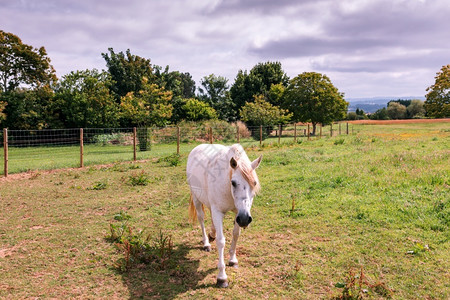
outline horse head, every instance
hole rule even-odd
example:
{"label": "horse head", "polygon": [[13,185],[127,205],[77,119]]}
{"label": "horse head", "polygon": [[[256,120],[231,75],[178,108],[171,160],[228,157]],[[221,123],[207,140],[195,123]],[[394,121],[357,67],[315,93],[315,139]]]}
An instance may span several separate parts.
{"label": "horse head", "polygon": [[236,160],[233,156],[230,160],[231,174],[230,172],[231,194],[232,194],[237,212],[235,222],[241,227],[246,228],[252,221],[251,212],[250,212],[254,196],[256,195],[260,188],[260,184],[255,170],[261,164],[262,156],[250,163],[244,160],[238,159]]}

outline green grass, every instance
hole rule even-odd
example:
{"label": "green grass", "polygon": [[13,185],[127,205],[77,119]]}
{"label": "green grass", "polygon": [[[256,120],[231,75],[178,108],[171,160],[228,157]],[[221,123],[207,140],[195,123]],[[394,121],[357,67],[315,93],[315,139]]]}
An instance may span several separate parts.
{"label": "green grass", "polygon": [[[344,296],[346,288],[367,298],[422,299],[449,299],[450,240],[450,162],[450,123],[433,124],[411,124],[395,126],[357,126],[354,135],[309,140],[297,145],[286,139],[280,147],[275,139],[266,141],[261,149],[258,142],[243,141],[250,159],[263,153],[263,161],[258,171],[263,190],[255,199],[252,211],[253,221],[250,227],[242,232],[237,249],[239,269],[227,268],[230,284],[228,289],[214,288],[217,271],[217,250],[214,242],[211,254],[201,251],[201,230],[188,224],[187,211],[189,195],[185,174],[186,155],[194,145],[184,144],[179,165],[156,159],[140,163],[117,163],[110,166],[36,173],[23,179],[0,180],[0,269],[3,278],[0,284],[0,298],[101,298],[224,299],[251,298],[329,299]],[[163,266],[157,259],[148,263],[137,261],[126,270],[121,267],[125,256],[123,247],[118,247],[107,238],[111,234],[110,225],[132,227],[133,236],[149,236],[148,244],[155,252],[163,238],[170,237],[173,247],[170,257]],[[228,214],[224,223],[228,250],[233,224],[233,216]],[[143,173],[148,185],[131,185],[129,178],[139,178]],[[164,150],[153,149],[161,157],[174,153],[173,144]]]}

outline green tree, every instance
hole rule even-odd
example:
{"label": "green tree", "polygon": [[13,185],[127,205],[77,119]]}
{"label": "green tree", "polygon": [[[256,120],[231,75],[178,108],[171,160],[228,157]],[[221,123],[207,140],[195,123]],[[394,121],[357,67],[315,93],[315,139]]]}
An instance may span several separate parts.
{"label": "green tree", "polygon": [[201,81],[201,87],[199,87],[199,99],[209,104],[218,114],[219,119],[230,121],[235,121],[235,115],[233,102],[231,100],[229,91],[228,80],[224,77],[211,74],[211,75],[203,77]]}
{"label": "green tree", "polygon": [[380,109],[379,109],[374,113],[370,115],[370,119],[375,120],[388,120],[389,118],[387,111],[388,110],[384,107]]}
{"label": "green tree", "polygon": [[293,120],[303,122],[311,122],[313,128],[312,133],[314,136],[317,123],[328,124],[336,120],[344,119],[346,116],[348,104],[343,97],[343,93],[340,93],[327,76],[319,73],[311,72],[304,72],[291,80],[289,85],[286,89],[284,96],[284,103],[283,107],[289,109],[293,114]]}
{"label": "green tree", "polygon": [[4,112],[5,108],[7,104],[8,103],[4,102],[0,101],[0,123],[6,119],[6,114]]}
{"label": "green tree", "polygon": [[248,74],[247,71],[239,70],[234,83],[230,89],[230,95],[232,100],[236,107],[236,112],[247,102],[253,101],[255,95],[264,95],[269,102],[275,105],[278,103],[272,103],[272,99],[268,98],[268,94],[272,85],[282,84],[283,86],[287,86],[289,79],[285,72],[283,70],[280,62],[268,62],[264,63],[259,63],[252,68]]}
{"label": "green tree", "polygon": [[131,92],[136,93],[142,90],[143,79],[145,76],[147,82],[154,82],[156,78],[153,72],[153,67],[150,60],[131,54],[130,49],[127,49],[126,53],[121,52],[117,53],[114,52],[113,48],[108,48],[109,53],[102,53],[102,57],[105,59],[109,74],[111,75],[112,82],[111,89],[116,99],[120,102],[120,98]]}
{"label": "green tree", "polygon": [[0,30],[0,92],[12,92],[21,85],[25,85],[30,89],[43,86],[48,85],[57,80],[54,69],[51,64],[44,47],[37,49],[23,43],[19,37],[11,33]]}
{"label": "green tree", "polygon": [[426,99],[424,106],[427,114],[427,116],[435,118],[446,118],[450,117],[450,64],[442,67],[440,71],[436,75],[435,80],[435,84],[427,88],[427,92]]}
{"label": "green tree", "polygon": [[153,65],[154,73],[155,77],[154,83],[158,84],[160,87],[164,87],[165,91],[171,91],[174,98],[178,97],[187,99],[188,98],[193,98],[195,95],[195,88],[196,90],[195,82],[189,72],[183,73],[177,71],[173,71],[169,72],[169,66],[166,66],[165,70],[162,72],[162,68],[159,66]]}
{"label": "green tree", "polygon": [[409,106],[407,106],[407,114],[408,118],[423,118],[425,115],[424,101],[416,99],[412,100]]}
{"label": "green tree", "polygon": [[142,90],[136,93],[130,92],[121,98],[121,106],[122,114],[131,121],[132,125],[141,127],[154,126],[163,126],[167,124],[172,115],[173,107],[171,103],[172,97],[172,92],[160,87],[153,83],[151,83],[144,77],[142,81]]}
{"label": "green tree", "polygon": [[213,119],[217,119],[217,114],[215,110],[208,104],[202,101],[192,98],[191,99],[187,99],[183,107],[186,116],[186,120],[191,121],[200,121]]}
{"label": "green tree", "polygon": [[[54,95],[53,90],[48,85],[40,87],[37,87],[33,89],[17,88],[13,91],[2,93],[0,96],[0,103],[4,103],[3,108],[4,121],[2,123],[3,126],[12,129],[23,129],[27,130],[32,129],[42,129],[51,127],[54,121],[54,117],[52,111],[52,106]],[[0,105],[0,113],[2,110],[2,105]]]}
{"label": "green tree", "polygon": [[111,81],[109,75],[105,72],[100,72],[94,68],[93,70],[77,71],[73,71],[63,77],[56,87],[56,99],[53,111],[55,115],[57,115],[63,126],[70,128],[87,127],[87,128],[106,127],[113,127],[118,125],[118,118],[119,106],[110,92]]}
{"label": "green tree", "polygon": [[406,116],[406,106],[397,102],[389,102],[387,109],[387,113],[390,119],[404,119]]}
{"label": "green tree", "polygon": [[288,111],[275,106],[264,100],[264,96],[260,95],[256,95],[253,102],[247,102],[240,110],[240,115],[241,119],[245,122],[250,129],[254,138],[259,140],[259,126],[261,125],[266,127],[267,129],[263,134],[263,138],[267,137],[267,135],[271,132],[274,125],[286,124],[292,118],[292,113],[289,113]]}

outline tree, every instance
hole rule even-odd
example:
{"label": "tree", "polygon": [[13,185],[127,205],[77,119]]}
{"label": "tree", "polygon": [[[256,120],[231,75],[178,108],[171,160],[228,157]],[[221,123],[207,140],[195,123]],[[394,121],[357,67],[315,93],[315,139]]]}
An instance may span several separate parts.
{"label": "tree", "polygon": [[389,118],[387,111],[388,110],[384,107],[380,109],[379,109],[374,113],[370,115],[370,119],[375,120],[388,120]]}
{"label": "tree", "polygon": [[201,81],[201,87],[199,87],[199,99],[209,104],[218,114],[219,119],[230,121],[235,121],[235,115],[233,102],[231,100],[229,91],[228,80],[224,77],[211,74],[211,75],[203,77]]}
{"label": "tree", "polygon": [[6,118],[6,114],[4,112],[5,108],[7,104],[6,102],[0,101],[0,125]]}
{"label": "tree", "polygon": [[248,74],[247,71],[239,70],[234,83],[230,89],[230,95],[232,100],[236,107],[237,112],[246,102],[252,102],[255,95],[264,95],[271,104],[275,105],[278,103],[272,103],[272,99],[268,98],[268,93],[270,90],[272,85],[282,84],[283,86],[287,86],[289,79],[283,70],[280,62],[267,62],[265,63],[259,63],[252,68]]}
{"label": "tree", "polygon": [[3,112],[4,118],[3,126],[12,129],[23,129],[27,130],[34,129],[40,129],[49,128],[54,121],[52,110],[52,106],[54,95],[53,90],[48,86],[42,86],[42,87],[31,89],[21,88],[17,88],[13,91],[2,93],[0,96],[0,104],[4,102],[4,108]]}
{"label": "tree", "polygon": [[436,75],[435,80],[435,84],[427,88],[427,92],[426,99],[424,106],[427,114],[427,116],[435,118],[446,118],[450,117],[450,64],[442,67],[440,71]]}
{"label": "tree", "polygon": [[173,108],[171,102],[173,92],[167,91],[163,88],[157,86],[156,84],[148,82],[147,78],[144,77],[142,81],[142,90],[136,93],[130,91],[128,94],[121,98],[121,106],[122,114],[131,121],[132,125],[141,127],[154,126],[152,125],[163,126],[167,124],[171,117]]}
{"label": "tree", "polygon": [[390,119],[404,119],[406,116],[406,106],[401,104],[397,102],[389,102],[387,109],[387,113]]}
{"label": "tree", "polygon": [[5,32],[0,29],[0,92],[11,92],[23,84],[30,89],[43,86],[48,85],[57,80],[54,69],[51,65],[44,47],[37,49],[29,45],[23,44],[20,38],[14,34]]}
{"label": "tree", "polygon": [[110,92],[111,80],[107,73],[94,70],[77,71],[73,71],[63,77],[56,87],[56,99],[53,113],[57,115],[64,126],[69,128],[88,127],[86,128],[111,127],[117,126],[119,117],[119,106]]}
{"label": "tree", "polygon": [[155,79],[154,83],[158,84],[161,88],[162,86],[167,91],[171,91],[174,98],[177,97],[188,99],[186,98],[193,98],[195,95],[195,82],[189,72],[183,73],[176,71],[169,72],[169,66],[166,66],[165,70],[161,73],[161,66],[153,66],[154,71]]}
{"label": "tree", "polygon": [[288,111],[275,106],[264,100],[264,96],[258,95],[254,97],[254,102],[247,102],[240,110],[240,115],[241,119],[245,122],[250,129],[254,138],[259,140],[259,126],[261,125],[267,127],[267,130],[264,132],[263,137],[264,139],[271,132],[274,125],[286,124],[292,118],[292,113],[289,113]]}
{"label": "tree", "polygon": [[346,115],[348,104],[343,97],[343,93],[340,93],[327,76],[319,73],[311,72],[304,72],[291,80],[289,85],[286,89],[284,96],[284,103],[283,107],[289,109],[293,114],[293,120],[303,122],[311,122],[313,128],[312,133],[314,136],[317,123],[328,124],[336,120],[344,119]]}
{"label": "tree", "polygon": [[187,99],[183,107],[186,116],[186,120],[191,121],[200,121],[213,119],[217,119],[217,114],[216,112],[211,106],[204,102],[193,98],[189,99]]}
{"label": "tree", "polygon": [[112,48],[108,48],[109,53],[102,53],[102,57],[105,59],[109,74],[110,74],[113,82],[111,89],[117,101],[120,101],[120,98],[131,92],[136,93],[142,90],[143,78],[145,77],[147,82],[154,82],[156,77],[153,73],[153,68],[150,60],[131,54],[130,49],[127,49],[126,53],[120,52],[116,54]]}
{"label": "tree", "polygon": [[419,100],[417,99],[413,99],[415,100],[411,100],[411,102],[409,106],[407,106],[407,114],[408,118],[423,118],[425,115],[424,101]]}

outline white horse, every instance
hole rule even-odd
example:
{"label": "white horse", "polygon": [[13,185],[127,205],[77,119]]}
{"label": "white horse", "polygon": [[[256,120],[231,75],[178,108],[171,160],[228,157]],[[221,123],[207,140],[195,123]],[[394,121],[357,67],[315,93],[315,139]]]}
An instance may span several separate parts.
{"label": "white horse", "polygon": [[[252,221],[250,212],[254,196],[260,190],[260,184],[255,170],[260,164],[262,156],[251,162],[241,145],[237,144],[228,147],[216,144],[202,144],[193,149],[189,155],[187,163],[187,177],[191,192],[189,215],[192,222],[197,218],[201,226],[202,231],[203,249],[209,252],[211,248],[210,241],[216,240],[219,257],[218,267],[217,286],[222,287],[228,287],[227,275],[225,271],[224,254],[225,238],[223,232],[223,219],[226,212],[232,211],[236,214],[230,251],[229,265],[237,267],[238,261],[236,257],[236,245],[240,232],[240,227],[246,228]],[[209,209],[212,216],[211,233],[207,236],[204,224],[204,205]]]}

